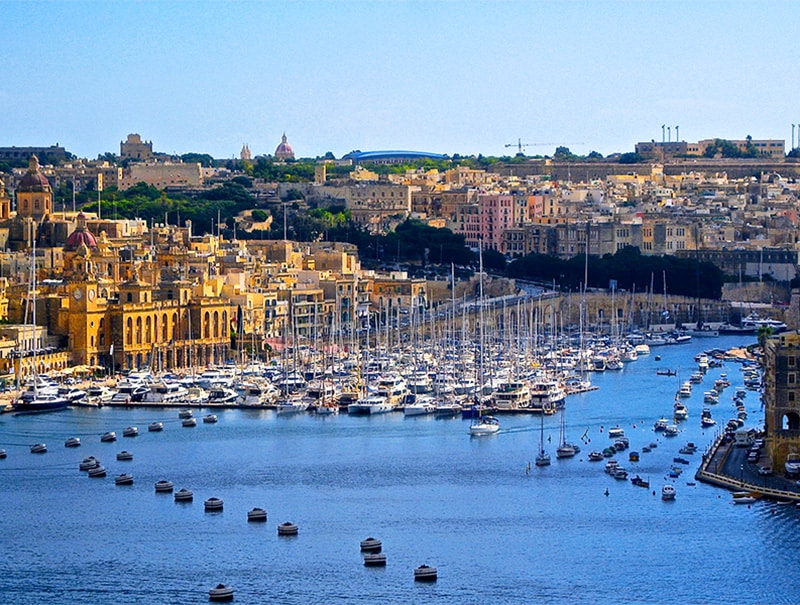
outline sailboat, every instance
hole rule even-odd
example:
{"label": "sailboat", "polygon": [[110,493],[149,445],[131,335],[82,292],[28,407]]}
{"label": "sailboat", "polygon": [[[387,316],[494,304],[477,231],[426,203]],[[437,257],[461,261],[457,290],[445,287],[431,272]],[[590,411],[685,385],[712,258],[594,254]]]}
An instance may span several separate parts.
{"label": "sailboat", "polygon": [[499,420],[493,416],[483,415],[473,420],[469,428],[470,436],[482,436],[494,434],[498,432],[500,427]]}
{"label": "sailboat", "polygon": [[59,395],[57,387],[46,382],[38,375],[36,353],[37,347],[36,326],[36,239],[35,234],[32,245],[31,286],[30,291],[31,295],[28,300],[31,311],[33,336],[32,376],[28,388],[12,405],[13,411],[18,414],[29,414],[54,411],[64,409],[69,405],[69,401],[66,397]]}
{"label": "sailboat", "polygon": [[535,461],[536,466],[545,466],[550,465],[551,461],[550,456],[544,449],[543,430],[544,414],[541,414],[541,425],[540,436],[539,451],[536,456]]}
{"label": "sailboat", "polygon": [[577,452],[576,446],[567,442],[565,434],[565,422],[564,411],[562,407],[560,426],[560,443],[556,451],[557,458],[573,457]]}

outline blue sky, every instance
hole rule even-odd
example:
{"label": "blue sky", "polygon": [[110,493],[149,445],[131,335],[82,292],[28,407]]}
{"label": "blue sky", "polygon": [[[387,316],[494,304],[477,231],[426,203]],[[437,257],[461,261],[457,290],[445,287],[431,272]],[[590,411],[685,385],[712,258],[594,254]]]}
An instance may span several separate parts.
{"label": "blue sky", "polygon": [[299,157],[311,157],[331,151],[338,157],[352,150],[409,149],[445,153],[499,155],[517,151],[504,146],[521,138],[529,153],[552,154],[555,144],[565,144],[577,153],[630,151],[637,140],[661,139],[661,124],[680,125],[681,140],[695,141],[704,138],[785,138],[789,147],[793,123],[800,123],[797,95],[800,71],[795,49],[800,13],[795,2],[633,2],[437,1],[332,2],[268,2],[0,2],[0,146],[60,144],[83,158],[119,149],[119,142],[133,131],[152,141],[156,150],[171,153],[202,152],[221,158],[237,156],[244,142],[257,154],[273,153],[284,130]]}

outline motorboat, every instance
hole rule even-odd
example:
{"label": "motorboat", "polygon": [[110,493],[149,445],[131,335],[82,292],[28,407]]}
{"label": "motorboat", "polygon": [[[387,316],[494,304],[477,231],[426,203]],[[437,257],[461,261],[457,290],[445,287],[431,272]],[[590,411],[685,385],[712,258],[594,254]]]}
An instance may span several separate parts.
{"label": "motorboat", "polygon": [[161,380],[150,385],[149,390],[142,399],[143,402],[156,404],[171,405],[179,403],[186,403],[188,396],[188,389],[180,383]]}
{"label": "motorboat", "polygon": [[139,432],[138,427],[134,426],[129,426],[124,429],[122,433],[123,437],[134,437],[138,436]]}
{"label": "motorboat", "polygon": [[692,385],[689,381],[685,381],[680,387],[678,392],[678,396],[682,398],[687,398],[691,396],[692,392]]}
{"label": "motorboat", "polygon": [[424,564],[417,567],[414,571],[414,580],[421,582],[435,582],[438,577],[438,573],[436,568],[428,565]]}
{"label": "motorboat", "polygon": [[277,407],[277,412],[280,414],[292,414],[307,411],[310,405],[310,400],[304,397],[296,396],[291,396],[280,401]]}
{"label": "motorboat", "polygon": [[597,451],[593,451],[589,453],[588,457],[589,461],[595,462],[600,461],[604,459],[602,452]]}
{"label": "motorboat", "polygon": [[181,422],[182,426],[185,427],[194,427],[197,425],[197,421],[195,417],[190,417],[188,418],[184,418]]}
{"label": "motorboat", "polygon": [[79,470],[86,471],[90,470],[99,466],[99,462],[94,456],[90,456],[83,459],[79,464]]}
{"label": "motorboat", "polygon": [[673,437],[679,435],[679,430],[676,424],[671,424],[666,427],[664,431],[664,435],[667,437]]}
{"label": "motorboat", "polygon": [[636,486],[645,488],[649,488],[649,481],[643,479],[638,475],[635,476],[631,478],[631,483]]}
{"label": "motorboat", "polygon": [[29,398],[24,395],[12,402],[12,410],[17,414],[30,414],[62,410],[69,406],[69,401],[65,398],[60,396],[56,393],[49,393],[42,391],[34,391]]}
{"label": "motorboat", "polygon": [[613,478],[619,480],[626,480],[628,476],[628,472],[623,468],[618,466],[612,473]]}
{"label": "motorboat", "polygon": [[87,392],[83,390],[73,386],[64,385],[59,387],[57,391],[58,395],[67,399],[69,405],[81,406],[87,399]]}
{"label": "motorboat", "polygon": [[670,484],[665,484],[662,488],[661,493],[661,497],[663,501],[670,501],[675,499],[676,495],[676,491],[674,486]]}
{"label": "motorboat", "polygon": [[78,447],[81,445],[81,441],[79,437],[70,437],[65,440],[65,447],[71,448]]}
{"label": "motorboat", "polygon": [[373,394],[348,405],[348,414],[353,415],[373,415],[390,412],[395,408],[385,395]]}
{"label": "motorboat", "polygon": [[117,453],[116,457],[117,461],[129,461],[133,460],[133,454],[126,450],[124,450]]}
{"label": "motorboat", "polygon": [[100,441],[103,442],[113,442],[117,440],[117,437],[115,432],[113,431],[109,431],[100,436]]}
{"label": "motorboat", "polygon": [[248,522],[267,522],[267,511],[262,508],[256,507],[247,512],[247,518]]}
{"label": "motorboat", "polygon": [[688,408],[684,404],[677,400],[674,405],[673,413],[675,420],[684,420],[688,418]]}
{"label": "motorboat", "polygon": [[658,432],[662,432],[666,429],[669,424],[669,419],[662,417],[655,422],[654,427],[654,431]]}
{"label": "motorboat", "polygon": [[469,427],[470,436],[484,436],[498,433],[500,426],[499,420],[492,416],[483,416]]}
{"label": "motorboat", "polygon": [[45,443],[39,443],[32,445],[30,448],[30,452],[33,453],[46,453],[47,451],[47,447]]}
{"label": "motorboat", "polygon": [[215,587],[209,590],[209,600],[212,601],[219,602],[232,601],[234,597],[234,591],[232,587],[220,583]]}
{"label": "motorboat", "polygon": [[188,409],[183,409],[178,411],[178,418],[181,419],[187,419],[193,417],[193,413],[192,410]]}
{"label": "motorboat", "polygon": [[621,438],[619,437],[624,437],[624,429],[620,427],[613,427],[608,430],[608,434],[609,438],[614,439]]}
{"label": "motorboat", "polygon": [[363,552],[380,552],[382,548],[382,540],[372,537],[368,537],[360,542],[360,550]]}
{"label": "motorboat", "polygon": [[299,530],[297,525],[293,523],[289,522],[284,522],[278,526],[277,530],[278,536],[293,536],[298,534]]}
{"label": "motorboat", "polygon": [[174,500],[177,502],[188,502],[193,500],[193,491],[186,489],[182,488],[174,493]]}
{"label": "motorboat", "polygon": [[132,474],[127,473],[123,473],[115,477],[115,485],[132,485],[134,481]]}
{"label": "motorboat", "polygon": [[631,451],[629,454],[629,461],[632,462],[638,462],[640,458],[638,451]]}
{"label": "motorboat", "polygon": [[99,407],[111,401],[115,392],[111,389],[102,385],[92,385],[86,391],[86,400],[79,401],[78,405],[89,405]]}
{"label": "motorboat", "polygon": [[120,381],[117,385],[117,390],[109,401],[111,405],[124,405],[141,402],[144,398],[146,394],[150,392],[149,386],[141,380],[129,377],[128,379]]}
{"label": "motorboat", "polygon": [[382,567],[386,566],[387,558],[384,553],[365,553],[363,559],[363,563],[365,567]]}
{"label": "motorboat", "polygon": [[203,423],[210,424],[217,423],[218,419],[217,415],[213,414],[208,414],[203,417]]}
{"label": "motorboat", "polygon": [[217,497],[210,497],[204,501],[204,507],[206,511],[222,511],[224,503],[223,500]]}
{"label": "motorboat", "polygon": [[158,480],[154,485],[155,492],[162,493],[169,493],[173,491],[174,485],[171,481],[165,480]]}
{"label": "motorboat", "polygon": [[98,464],[97,466],[88,470],[88,477],[93,478],[104,478],[106,475],[106,470],[103,466]]}
{"label": "motorboat", "polygon": [[430,397],[415,395],[411,395],[414,397],[414,401],[406,404],[403,408],[404,416],[413,416],[433,414],[436,410],[436,407]]}
{"label": "motorboat", "polygon": [[674,376],[678,375],[676,370],[666,369],[656,369],[656,374],[660,376]]}
{"label": "motorboat", "polygon": [[156,421],[151,423],[148,427],[148,431],[151,432],[158,432],[163,431],[164,426],[162,422]]}

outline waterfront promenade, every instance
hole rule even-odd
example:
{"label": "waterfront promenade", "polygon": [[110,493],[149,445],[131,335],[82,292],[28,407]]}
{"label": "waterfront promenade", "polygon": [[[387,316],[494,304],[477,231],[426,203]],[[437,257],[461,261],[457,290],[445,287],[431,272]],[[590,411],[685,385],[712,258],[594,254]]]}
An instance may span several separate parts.
{"label": "waterfront promenade", "polygon": [[800,488],[795,481],[782,475],[782,469],[776,469],[776,475],[758,475],[758,466],[766,463],[762,460],[752,463],[747,460],[748,448],[735,446],[734,441],[722,433],[710,445],[695,476],[697,480],[719,487],[739,492],[757,492],[764,498],[781,501],[794,501],[800,503]]}

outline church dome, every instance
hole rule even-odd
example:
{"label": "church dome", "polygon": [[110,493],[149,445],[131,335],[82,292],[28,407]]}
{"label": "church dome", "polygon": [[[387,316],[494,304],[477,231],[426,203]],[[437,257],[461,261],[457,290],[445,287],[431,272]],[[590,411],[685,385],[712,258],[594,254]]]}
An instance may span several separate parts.
{"label": "church dome", "polygon": [[290,159],[294,159],[295,155],[292,147],[288,142],[287,137],[284,132],[282,136],[282,140],[276,149],[275,153],[275,157],[282,160]]}
{"label": "church dome", "polygon": [[91,249],[95,249],[97,246],[97,242],[94,235],[84,227],[79,226],[68,238],[64,248],[67,251],[73,251],[78,249],[82,244]]}
{"label": "church dome", "polygon": [[38,159],[37,155],[32,155],[29,161],[29,169],[19,182],[17,188],[17,192],[50,192],[51,190],[49,182],[45,176],[40,171]]}

